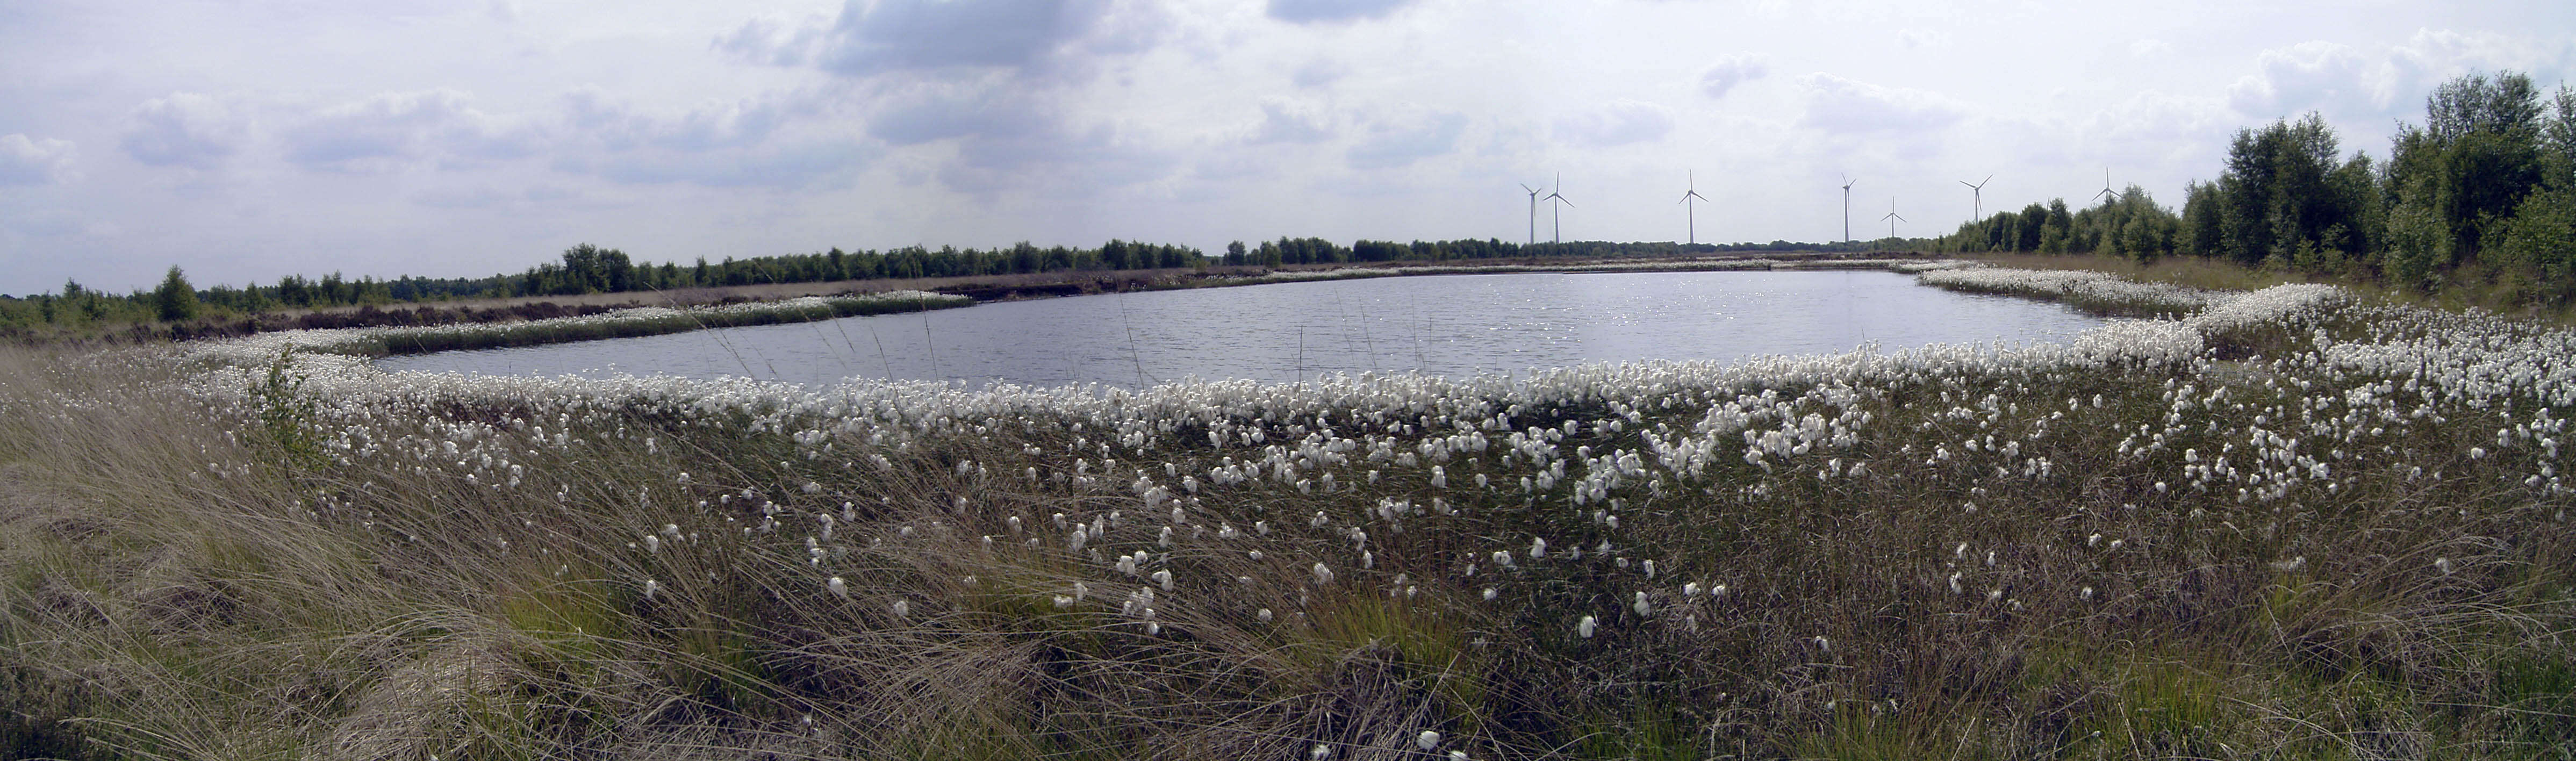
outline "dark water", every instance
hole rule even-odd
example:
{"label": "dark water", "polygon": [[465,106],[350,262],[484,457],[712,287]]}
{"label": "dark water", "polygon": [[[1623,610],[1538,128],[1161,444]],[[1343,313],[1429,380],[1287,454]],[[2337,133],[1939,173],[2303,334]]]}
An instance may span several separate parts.
{"label": "dark water", "polygon": [[1955,293],[1914,284],[1912,276],[1878,271],[1776,271],[1708,273],[1524,274],[1403,277],[1088,296],[990,304],[940,311],[504,349],[395,357],[378,362],[385,369],[533,375],[626,373],[748,377],[825,384],[853,377],[998,381],[1044,386],[1095,382],[1127,387],[1193,377],[1293,381],[1330,373],[1424,371],[1455,376],[1601,362],[1658,359],[1736,359],[1769,354],[1840,353],[1874,340],[1888,350],[1936,343],[2061,341],[2102,322],[2055,303]]}

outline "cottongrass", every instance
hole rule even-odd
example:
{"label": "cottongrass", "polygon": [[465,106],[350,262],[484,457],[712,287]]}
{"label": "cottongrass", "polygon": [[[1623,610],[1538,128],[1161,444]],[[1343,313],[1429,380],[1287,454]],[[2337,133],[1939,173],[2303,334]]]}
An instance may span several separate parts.
{"label": "cottongrass", "polygon": [[2466,758],[2523,758],[2570,735],[2571,547],[2565,420],[2576,411],[2576,337],[2539,325],[2362,303],[2334,289],[2295,286],[2196,301],[2185,320],[2118,320],[2067,343],[1565,368],[1516,378],[1361,375],[1292,384],[1194,381],[1140,390],[867,382],[825,387],[659,377],[539,378],[386,372],[291,337],[85,355],[14,353],[0,367],[0,536],[0,685],[23,719],[131,757],[396,756],[1261,757],[1470,753],[1478,757],[2360,757],[2436,747]]}

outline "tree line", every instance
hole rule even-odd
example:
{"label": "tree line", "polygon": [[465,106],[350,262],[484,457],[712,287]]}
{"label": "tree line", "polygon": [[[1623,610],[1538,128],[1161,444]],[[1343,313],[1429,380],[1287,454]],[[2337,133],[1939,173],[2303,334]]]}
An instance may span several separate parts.
{"label": "tree line", "polygon": [[762,256],[687,264],[642,262],[617,249],[583,243],[521,273],[469,278],[303,276],[288,274],[272,285],[193,287],[175,266],[156,289],[116,295],[68,281],[60,293],[0,298],[0,333],[42,325],[69,326],[187,320],[203,314],[255,314],[287,309],[436,302],[460,299],[614,293],[702,287],[857,280],[1233,266],[1283,266],[1392,262],[1669,256],[1729,252],[1862,251],[1880,247],[1879,242],[1698,244],[1583,241],[1522,245],[1494,238],[1403,242],[1360,239],[1347,246],[1320,238],[1284,238],[1255,244],[1233,241],[1221,256],[1209,257],[1193,247],[1112,240],[1096,248],[1041,247],[1025,242],[1003,248],[914,247]]}
{"label": "tree line", "polygon": [[2565,305],[2576,299],[2576,91],[2563,84],[2547,96],[2524,73],[2468,74],[2440,85],[2426,100],[2424,122],[2401,124],[2384,162],[2358,150],[2346,155],[2333,128],[2315,113],[2236,132],[2216,180],[2189,182],[2179,214],[2159,204],[2135,186],[2084,209],[2070,211],[2062,198],[1970,222],[1934,243],[1939,250],[1969,252],[2102,253],[2147,260],[2170,255],[2206,257],[2248,265],[2368,280],[2425,292],[2464,287],[2496,287],[2518,303]]}

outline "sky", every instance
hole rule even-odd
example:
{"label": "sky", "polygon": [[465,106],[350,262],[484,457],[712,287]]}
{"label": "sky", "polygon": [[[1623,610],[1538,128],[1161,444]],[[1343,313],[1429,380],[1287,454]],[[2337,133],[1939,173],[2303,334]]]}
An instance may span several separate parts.
{"label": "sky", "polygon": [[[1715,242],[1843,239],[1846,176],[1853,237],[1944,234],[1977,214],[2062,196],[2078,204],[2109,182],[2178,206],[2186,182],[2213,178],[2234,131],[2316,111],[2336,127],[2345,150],[2382,156],[2400,122],[2419,122],[2431,88],[2468,71],[2517,70],[2549,89],[2576,77],[2576,4],[2561,2],[2207,2],[1456,0],[919,0],[558,3],[514,0],[10,0],[0,4],[0,294],[148,288],[176,265],[197,285],[271,283],[283,275],[476,277],[524,270],[585,242],[654,262],[909,246],[1097,245],[1110,238],[1191,245],[1218,254],[1230,240],[1529,238],[1530,186],[1559,191],[1573,205],[1536,212],[1537,239],[1652,240]],[[1708,203],[1677,203],[1693,187]]]}

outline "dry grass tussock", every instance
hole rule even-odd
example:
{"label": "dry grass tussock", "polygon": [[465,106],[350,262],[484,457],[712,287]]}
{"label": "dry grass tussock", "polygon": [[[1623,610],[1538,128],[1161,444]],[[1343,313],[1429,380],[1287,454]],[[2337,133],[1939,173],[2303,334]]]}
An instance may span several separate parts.
{"label": "dry grass tussock", "polygon": [[2360,303],[2332,290],[2263,291],[2182,321],[2121,322],[2069,347],[1945,347],[1893,354],[1579,368],[1514,380],[1363,376],[1292,386],[1200,382],[1136,392],[868,384],[807,390],[750,383],[385,375],[348,358],[292,354],[245,366],[201,347],[0,353],[0,756],[73,758],[1927,758],[2570,758],[2576,731],[2576,531],[2566,519],[2564,420],[2576,407],[2576,335],[2524,324]]}

